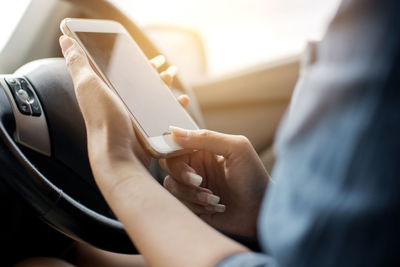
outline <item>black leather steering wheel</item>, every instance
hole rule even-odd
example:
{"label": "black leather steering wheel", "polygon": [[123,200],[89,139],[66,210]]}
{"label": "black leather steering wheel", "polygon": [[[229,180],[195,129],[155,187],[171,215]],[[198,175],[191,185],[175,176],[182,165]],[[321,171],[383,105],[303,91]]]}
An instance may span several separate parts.
{"label": "black leather steering wheel", "polygon": [[[0,177],[18,192],[39,214],[46,223],[72,238],[86,242],[103,249],[123,253],[137,253],[136,249],[126,234],[122,225],[114,216],[94,183],[87,156],[85,126],[74,93],[72,82],[63,58],[53,58],[34,61],[22,67],[12,75],[0,75],[0,162],[1,168]],[[116,8],[106,1],[86,1],[72,1],[88,14],[99,14],[103,11],[107,10],[101,18],[117,20],[124,25],[144,51],[149,58],[159,54],[157,50],[140,30]],[[178,78],[174,83],[174,87],[185,91]],[[194,104],[195,114],[200,114]],[[196,101],[192,95],[192,103]],[[28,100],[28,105],[23,103]]]}

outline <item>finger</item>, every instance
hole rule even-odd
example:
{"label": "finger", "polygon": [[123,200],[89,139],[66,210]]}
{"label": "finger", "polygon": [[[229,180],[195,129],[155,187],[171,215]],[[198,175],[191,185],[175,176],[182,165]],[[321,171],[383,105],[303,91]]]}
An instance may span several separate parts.
{"label": "finger", "polygon": [[[203,190],[199,190],[195,188],[187,186],[183,184],[179,183],[174,179],[168,176],[164,180],[164,187],[172,194],[180,200],[184,200],[190,203],[193,203],[204,206],[213,205],[218,205],[221,198],[211,193],[209,193]],[[210,211],[214,211],[211,208]]]}
{"label": "finger", "polygon": [[231,135],[225,134],[203,129],[201,130],[186,130],[178,127],[170,126],[171,133],[175,142],[184,148],[199,150],[205,150],[215,154],[224,156],[226,159],[230,156],[232,152],[246,148],[251,147],[250,143],[246,137],[238,135]]}
{"label": "finger", "polygon": [[175,77],[177,73],[177,67],[175,66],[169,66],[167,70],[165,72],[171,76],[171,77]]}
{"label": "finger", "polygon": [[158,55],[160,56],[157,56],[151,59],[150,62],[151,64],[156,70],[164,64],[165,62],[166,61],[164,56],[162,55]]}
{"label": "finger", "polygon": [[182,157],[177,157],[179,158],[169,159],[160,159],[159,162],[160,166],[171,176],[173,177],[180,182],[189,186],[193,186],[197,187],[201,185],[203,178],[199,175],[196,172],[196,171],[183,161]]}
{"label": "finger", "polygon": [[[84,116],[85,123],[93,125],[98,125],[98,122],[104,120],[103,116],[99,116],[99,111],[93,108],[95,102],[100,103],[106,103],[111,100],[115,96],[101,89],[106,88],[105,84],[93,70],[89,62],[85,53],[75,40],[66,36],[61,36],[59,41],[64,56],[66,60],[66,63],[72,79],[76,96],[81,110]],[[96,101],[93,101],[94,94],[97,97]],[[92,92],[96,89],[96,93]]]}
{"label": "finger", "polygon": [[220,213],[225,212],[226,208],[226,206],[222,204],[218,204],[216,205],[209,205],[205,207],[206,210],[212,212],[216,212]]}
{"label": "finger", "polygon": [[213,216],[217,214],[215,213],[222,213],[226,211],[226,206],[222,204],[219,204],[215,206],[207,206],[203,208],[208,212],[210,212],[209,214],[205,213],[201,214],[198,214],[199,217],[208,224],[211,224],[213,221]]}
{"label": "finger", "polygon": [[162,158],[158,160],[158,162],[160,166],[163,170],[169,174],[171,174],[171,171],[169,169],[167,164],[166,163],[166,159],[164,158]]}
{"label": "finger", "polygon": [[181,95],[177,98],[177,99],[179,103],[180,103],[182,107],[186,109],[188,106],[190,102],[190,100],[189,96],[188,96],[185,94]]}
{"label": "finger", "polygon": [[171,77],[168,73],[164,72],[163,71],[160,75],[161,78],[168,87],[170,87],[172,85],[173,81],[173,77]]}
{"label": "finger", "polygon": [[84,52],[77,42],[73,39],[69,37],[62,35],[59,40],[62,52],[66,60],[66,63],[70,73],[75,86],[76,87],[86,79],[89,77],[91,78],[95,76],[97,77],[93,71],[87,58]]}
{"label": "finger", "polygon": [[177,73],[177,68],[174,66],[169,66],[167,70],[162,72],[160,75],[160,76],[164,82],[165,82],[167,86],[171,86],[174,78]]}

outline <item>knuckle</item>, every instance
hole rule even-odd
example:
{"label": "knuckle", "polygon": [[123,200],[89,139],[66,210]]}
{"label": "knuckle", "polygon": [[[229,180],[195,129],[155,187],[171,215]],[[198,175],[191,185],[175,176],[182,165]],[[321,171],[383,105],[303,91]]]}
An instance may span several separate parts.
{"label": "knuckle", "polygon": [[97,76],[93,73],[83,72],[77,80],[76,88],[79,92],[88,88],[92,88],[95,86],[97,86],[99,81]]}
{"label": "knuckle", "polygon": [[235,144],[240,147],[248,147],[250,143],[249,139],[245,136],[241,135],[237,135],[235,139],[236,139]]}
{"label": "knuckle", "polygon": [[98,78],[94,73],[90,72],[89,72],[85,75],[84,75],[81,81],[81,84],[85,86],[94,86],[98,84],[99,83],[99,79]]}
{"label": "knuckle", "polygon": [[209,137],[211,132],[210,131],[205,129],[202,129],[196,132],[196,133],[198,137],[204,138]]}
{"label": "knuckle", "polygon": [[70,51],[67,56],[66,63],[68,67],[70,67],[81,61],[81,56],[77,51],[73,50],[74,51]]}

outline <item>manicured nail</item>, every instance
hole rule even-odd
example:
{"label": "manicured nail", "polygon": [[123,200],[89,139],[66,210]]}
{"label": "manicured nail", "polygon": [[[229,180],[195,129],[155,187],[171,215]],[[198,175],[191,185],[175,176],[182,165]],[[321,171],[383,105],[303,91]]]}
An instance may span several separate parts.
{"label": "manicured nail", "polygon": [[214,206],[216,212],[222,212],[220,213],[225,212],[226,208],[226,206],[222,204],[218,204]]}
{"label": "manicured nail", "polygon": [[169,127],[169,128],[172,134],[178,137],[184,137],[188,136],[188,131],[184,129],[178,127],[172,126]]}
{"label": "manicured nail", "polygon": [[155,65],[156,69],[157,68],[163,65],[165,62],[166,61],[164,56],[160,55],[155,57],[150,61]]}
{"label": "manicured nail", "polygon": [[207,203],[211,205],[217,205],[219,203],[220,199],[221,198],[215,195],[204,192],[198,192],[197,194],[197,198],[201,201]]}
{"label": "manicured nail", "polygon": [[177,73],[177,67],[175,66],[171,66],[165,71],[172,77],[174,77]]}
{"label": "manicured nail", "polygon": [[192,185],[197,186],[199,186],[202,182],[202,177],[199,175],[195,173],[191,172],[187,172],[188,178],[189,176],[189,181]]}
{"label": "manicured nail", "polygon": [[63,36],[60,37],[60,44],[63,55],[64,55],[67,50],[73,45],[73,43],[72,39],[67,37],[63,35]]}
{"label": "manicured nail", "polygon": [[206,206],[205,209],[209,211],[219,212],[220,213],[225,212],[226,208],[226,206],[222,204],[218,204],[214,205]]}

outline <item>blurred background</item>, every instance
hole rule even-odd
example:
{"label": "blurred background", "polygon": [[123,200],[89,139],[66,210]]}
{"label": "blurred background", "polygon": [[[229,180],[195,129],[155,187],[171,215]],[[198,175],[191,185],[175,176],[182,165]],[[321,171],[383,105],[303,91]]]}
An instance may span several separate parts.
{"label": "blurred background", "polygon": [[[61,56],[57,40],[60,34],[59,23],[64,17],[74,17],[117,20],[124,24],[128,20],[138,27],[166,57],[169,63],[177,66],[180,83],[190,93],[193,100],[189,109],[202,127],[233,134],[241,134],[248,137],[269,169],[273,163],[273,141],[276,130],[287,107],[300,72],[300,63],[308,42],[321,40],[331,20],[338,8],[341,0],[204,0],[198,1],[176,0],[163,1],[149,0],[20,0],[6,2],[7,10],[0,17],[0,73],[11,73],[27,62],[41,58]],[[121,13],[110,13],[110,7],[104,7],[104,3],[114,5]],[[149,57],[155,55],[147,52],[148,44],[141,47]],[[139,44],[141,38],[134,34],[135,30],[131,33]]]}
{"label": "blurred background", "polygon": [[[184,0],[155,1],[130,0],[110,0],[118,6],[138,24],[145,28],[149,28],[150,35],[160,48],[167,46],[163,53],[167,54],[171,53],[168,48],[169,41],[165,41],[168,36],[172,39],[180,38],[172,35],[173,29],[180,28],[192,31],[201,38],[205,48],[207,75],[214,76],[229,73],[243,69],[247,67],[299,54],[303,50],[307,40],[318,40],[322,37],[329,22],[336,10],[340,1],[336,0],[215,0],[188,1]],[[0,16],[0,51],[20,19],[23,15],[26,8],[32,0],[20,0],[16,1],[7,1],[7,11]],[[184,52],[185,46],[181,45],[177,51]],[[161,28],[167,30],[169,25],[170,30],[166,35]]]}

